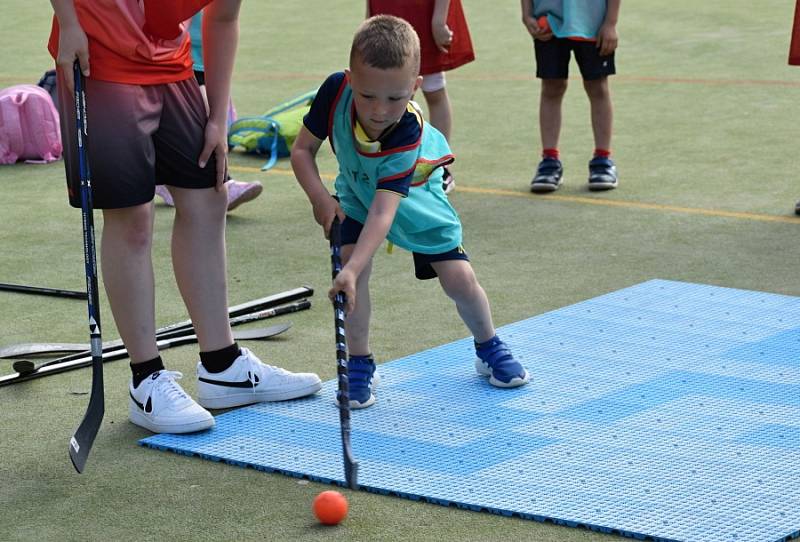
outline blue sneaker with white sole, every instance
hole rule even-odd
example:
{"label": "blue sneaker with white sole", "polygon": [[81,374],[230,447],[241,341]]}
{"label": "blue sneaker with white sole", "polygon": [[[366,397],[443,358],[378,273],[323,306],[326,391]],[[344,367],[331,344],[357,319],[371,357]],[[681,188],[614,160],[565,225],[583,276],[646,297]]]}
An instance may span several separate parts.
{"label": "blue sneaker with white sole", "polygon": [[530,185],[531,192],[538,193],[548,193],[557,190],[561,185],[563,178],[563,167],[560,160],[551,156],[547,156],[542,159],[538,166],[534,177]]}
{"label": "blue sneaker with white sole", "polygon": [[610,158],[602,156],[596,156],[588,163],[589,171],[588,186],[590,191],[601,191],[615,189],[618,185],[618,181],[617,170],[614,162]]}
{"label": "blue sneaker with white sole", "polygon": [[496,336],[484,343],[476,344],[476,353],[478,357],[475,362],[475,367],[478,373],[489,377],[489,383],[497,387],[508,388],[521,386],[529,382],[529,375],[527,371],[513,356],[506,344]]}
{"label": "blue sneaker with white sole", "polygon": [[373,391],[379,382],[379,378],[376,372],[376,365],[372,356],[351,356],[348,360],[349,396],[351,409],[361,409],[366,408],[374,404],[376,400]]}

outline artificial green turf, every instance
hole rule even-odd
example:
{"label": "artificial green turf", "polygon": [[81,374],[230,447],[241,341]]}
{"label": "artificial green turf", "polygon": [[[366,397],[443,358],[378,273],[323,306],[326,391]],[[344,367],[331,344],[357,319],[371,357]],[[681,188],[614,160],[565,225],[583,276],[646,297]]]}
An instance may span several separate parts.
{"label": "artificial green turf", "polygon": [[[455,113],[454,146],[459,189],[451,196],[465,223],[465,241],[499,326],[655,277],[798,295],[796,242],[799,222],[790,213],[799,196],[796,147],[800,102],[800,69],[785,66],[792,10],[789,2],[761,1],[755,16],[752,2],[629,2],[622,6],[617,76],[610,81],[616,108],[614,148],[621,176],[619,190],[595,195],[585,190],[586,163],[592,148],[587,102],[579,79],[570,80],[561,145],[568,180],[556,198],[533,196],[527,190],[539,150],[537,116],[538,84],[533,77],[533,48],[520,23],[518,3],[465,0],[478,60],[447,75]],[[310,500],[326,486],[139,448],[135,442],[147,433],[126,421],[128,364],[119,361],[105,365],[107,413],[84,475],[75,475],[67,457],[67,439],[85,411],[91,372],[81,370],[0,389],[0,540],[507,540],[600,541],[607,535],[363,493],[350,493],[351,517],[338,528],[320,528],[311,517]],[[331,312],[324,295],[329,279],[327,247],[285,162],[268,175],[257,172],[262,160],[237,155],[232,158],[234,177],[266,184],[263,196],[233,212],[228,221],[230,304],[310,283],[317,289],[312,310],[290,316],[295,328],[277,340],[248,344],[264,359],[295,370],[315,370],[326,380],[335,376]],[[309,0],[305,2],[245,2],[233,93],[240,114],[255,114],[319,84],[328,73],[345,66],[351,34],[364,12],[362,2]],[[62,163],[41,166],[19,165],[0,168],[3,202],[0,208],[0,281],[80,290],[83,286],[80,214],[66,205]],[[373,282],[374,320],[371,344],[381,362],[466,336],[467,332],[436,283],[415,281],[408,253],[377,254]],[[83,302],[0,292],[0,343],[86,340],[86,308]],[[36,81],[51,62],[43,46],[49,26],[47,3],[10,0],[0,23],[0,86]],[[159,325],[187,318],[171,273],[169,255],[170,209],[158,204],[154,252]],[[187,373],[184,386],[193,393],[194,347],[165,352],[168,367]],[[103,300],[104,336],[117,337],[107,303]],[[321,172],[333,176],[336,167],[326,146],[321,155]],[[737,218],[714,215],[722,210],[753,214]],[[624,202],[627,206],[598,206],[597,200]],[[671,207],[701,208],[700,214],[677,211]],[[10,363],[0,361],[0,372],[10,372]]]}

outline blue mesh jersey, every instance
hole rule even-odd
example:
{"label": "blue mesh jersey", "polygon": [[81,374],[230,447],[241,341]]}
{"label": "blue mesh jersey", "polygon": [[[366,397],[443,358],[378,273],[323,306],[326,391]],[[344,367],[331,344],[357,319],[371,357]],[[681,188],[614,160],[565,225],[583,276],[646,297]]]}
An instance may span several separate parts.
{"label": "blue mesh jersey", "polygon": [[597,33],[605,18],[607,6],[606,0],[531,0],[534,9],[533,13],[534,17],[547,16],[553,33],[557,38],[579,37],[589,39],[596,38]]}
{"label": "blue mesh jersey", "polygon": [[378,189],[398,193],[402,198],[393,224],[387,236],[389,241],[407,250],[424,254],[440,254],[461,246],[462,232],[459,217],[444,193],[442,186],[442,166],[453,162],[453,156],[443,135],[431,125],[424,122],[418,110],[412,103],[396,124],[381,135],[377,141],[369,141],[356,120],[352,91],[347,78],[342,71],[328,77],[320,88],[309,112],[304,119],[304,125],[319,140],[329,139],[339,165],[335,188],[345,214],[363,224],[366,220],[369,208]]}

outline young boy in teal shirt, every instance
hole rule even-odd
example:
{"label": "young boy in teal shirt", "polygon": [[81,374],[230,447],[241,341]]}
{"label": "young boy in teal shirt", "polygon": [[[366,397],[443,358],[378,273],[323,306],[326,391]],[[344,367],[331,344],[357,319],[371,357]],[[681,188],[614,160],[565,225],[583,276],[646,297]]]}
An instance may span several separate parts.
{"label": "young boy in teal shirt", "polygon": [[[391,16],[381,15],[365,20],[355,34],[350,55],[350,69],[331,75],[322,85],[294,145],[291,160],[296,177],[312,204],[315,218],[328,235],[335,215],[342,221],[342,253],[344,264],[328,295],[343,291],[347,298],[345,331],[349,352],[349,376],[351,407],[364,408],[374,403],[375,365],[369,344],[370,297],[369,282],[373,255],[385,239],[413,253],[417,279],[438,278],[446,294],[454,300],[457,310],[474,337],[477,356],[476,369],[497,387],[516,387],[529,382],[528,373],[496,335],[487,298],[462,247],[461,222],[442,189],[442,167],[454,160],[444,136],[424,120],[411,100],[422,81],[419,75],[420,51],[419,38],[407,21]],[[335,185],[338,200],[333,198],[322,183],[315,157],[324,140],[329,139],[340,166]]]}
{"label": "young boy in teal shirt", "polygon": [[621,0],[521,0],[522,22],[534,40],[537,77],[541,79],[539,121],[542,144],[542,158],[530,186],[533,193],[547,193],[559,189],[563,179],[563,171],[558,148],[562,115],[562,104],[567,88],[570,57],[574,55],[581,72],[585,91],[589,99],[595,147],[593,158],[589,162],[588,189],[594,191],[614,189],[618,184],[616,166],[610,156],[610,149],[613,119],[613,107],[607,77],[616,73],[614,55],[618,41],[616,28]]}

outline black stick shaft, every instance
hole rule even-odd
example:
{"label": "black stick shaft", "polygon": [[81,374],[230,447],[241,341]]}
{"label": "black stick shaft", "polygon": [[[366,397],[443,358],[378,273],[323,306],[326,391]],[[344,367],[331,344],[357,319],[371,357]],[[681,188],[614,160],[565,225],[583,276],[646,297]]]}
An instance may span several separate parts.
{"label": "black stick shaft", "polygon": [[80,176],[80,189],[85,271],[88,302],[87,302],[92,362],[92,386],[89,404],[83,419],[70,440],[69,452],[72,463],[78,472],[82,472],[100,426],[104,414],[103,360],[96,259],[91,178],[86,146],[88,134],[86,112],[86,99],[80,67],[77,60],[74,65],[77,145]]}
{"label": "black stick shaft", "polygon": [[78,291],[39,287],[4,283],[0,283],[0,290],[10,291],[20,293],[43,295],[50,296],[71,298],[85,300],[87,299],[87,293]]}
{"label": "black stick shaft", "polygon": [[[336,350],[338,391],[337,395],[340,417],[340,424],[345,476],[345,481],[350,488],[357,489],[358,485],[357,479],[358,465],[353,456],[351,444],[351,431],[348,366],[346,341],[344,324],[345,312],[345,295],[340,290],[333,299]],[[342,268],[341,257],[341,236],[339,218],[335,217],[330,230],[330,239],[332,276],[334,280]]]}

